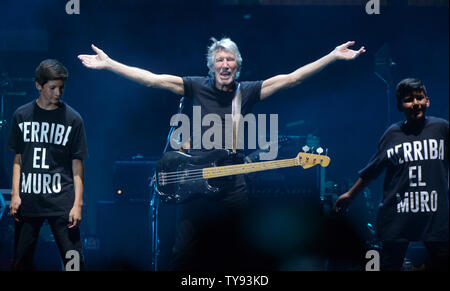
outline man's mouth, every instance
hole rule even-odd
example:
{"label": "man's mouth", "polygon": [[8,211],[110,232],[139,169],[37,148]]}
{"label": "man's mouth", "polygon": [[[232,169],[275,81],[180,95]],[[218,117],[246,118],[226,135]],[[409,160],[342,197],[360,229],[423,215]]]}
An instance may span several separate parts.
{"label": "man's mouth", "polygon": [[220,75],[222,77],[229,78],[227,77],[231,76],[231,72],[227,71],[225,72],[221,72]]}

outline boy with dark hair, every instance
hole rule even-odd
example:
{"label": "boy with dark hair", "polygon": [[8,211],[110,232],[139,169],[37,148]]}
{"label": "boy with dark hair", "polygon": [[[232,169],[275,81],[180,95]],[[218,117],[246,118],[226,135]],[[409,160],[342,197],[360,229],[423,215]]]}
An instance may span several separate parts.
{"label": "boy with dark hair", "polygon": [[35,73],[35,84],[40,93],[39,98],[18,108],[13,115],[12,128],[8,144],[8,148],[16,153],[14,157],[10,213],[15,220],[15,239],[14,270],[32,270],[33,257],[40,229],[45,220],[48,221],[65,266],[69,260],[75,258],[73,251],[77,252],[80,264],[71,268],[78,269],[83,268],[83,261],[79,226],[81,219],[83,200],[84,169],[83,158],[87,157],[86,139],[82,118],[75,110],[60,100],[64,90],[64,86],[68,76],[67,69],[57,60],[48,59],[41,62]]}
{"label": "boy with dark hair", "polygon": [[423,241],[431,259],[430,270],[448,270],[449,204],[448,172],[449,168],[448,150],[449,124],[447,120],[425,115],[426,110],[431,104],[424,85],[420,80],[408,78],[403,80],[397,86],[396,91],[398,110],[404,113],[406,120],[390,126],[379,141],[378,150],[366,167],[359,172],[359,178],[350,190],[339,197],[335,203],[334,208],[338,213],[346,208],[350,203],[372,180],[377,178],[385,168],[386,174],[383,189],[383,198],[380,204],[377,219],[377,232],[382,245],[381,254],[381,270],[391,271],[400,270],[410,241]]}

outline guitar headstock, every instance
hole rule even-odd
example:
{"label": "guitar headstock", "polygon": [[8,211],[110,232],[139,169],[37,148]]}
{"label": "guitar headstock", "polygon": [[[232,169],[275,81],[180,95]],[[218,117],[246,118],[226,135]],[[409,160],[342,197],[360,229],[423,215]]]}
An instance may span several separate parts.
{"label": "guitar headstock", "polygon": [[304,152],[300,152],[297,156],[296,158],[298,165],[304,168],[305,169],[310,168],[316,165],[319,165],[323,167],[327,167],[328,166],[330,162],[330,158],[326,155],[322,155],[324,149],[320,148],[320,147],[316,150],[317,154],[312,153],[308,153],[309,149],[309,147],[305,146],[303,148]]}

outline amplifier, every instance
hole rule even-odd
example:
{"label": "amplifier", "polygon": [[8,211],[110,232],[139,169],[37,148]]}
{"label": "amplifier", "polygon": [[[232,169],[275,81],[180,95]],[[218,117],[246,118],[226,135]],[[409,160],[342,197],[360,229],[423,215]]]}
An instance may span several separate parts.
{"label": "amplifier", "polygon": [[[153,270],[152,260],[154,256],[152,248],[153,239],[153,231],[157,231],[158,235],[159,248],[158,257],[158,270],[169,270],[172,257],[172,249],[175,238],[176,212],[178,205],[174,204],[160,203],[157,214],[158,219],[155,222],[155,215],[154,210],[149,203],[142,201],[114,201],[97,201],[97,213],[96,220],[97,224],[98,248],[100,252],[100,261],[95,264],[101,266],[99,270]],[[157,229],[153,229],[155,225],[157,221]]]}
{"label": "amplifier", "polygon": [[97,262],[97,264],[103,266],[103,270],[151,270],[152,255],[151,252],[151,226],[150,207],[148,203],[140,201],[122,201],[97,201],[96,218],[97,233],[99,240],[99,249],[101,253],[102,262]]}
{"label": "amplifier", "polygon": [[323,168],[317,167],[306,170],[300,167],[291,167],[293,168],[280,169],[255,173],[253,174],[247,175],[247,184],[250,198],[295,198],[311,200],[319,200],[322,189],[324,172]]}
{"label": "amplifier", "polygon": [[[314,168],[306,169],[299,167],[294,167],[253,173],[246,175],[247,184],[250,198],[290,198],[320,201],[320,196],[325,190],[325,168],[316,165]],[[302,151],[303,146],[307,145],[311,150],[321,147],[320,142],[320,138],[311,134],[304,136],[290,136],[282,135],[278,136],[278,152],[277,159],[290,159],[296,157],[298,153]],[[245,162],[261,162],[258,155],[264,150],[257,150],[248,154],[245,158]]]}

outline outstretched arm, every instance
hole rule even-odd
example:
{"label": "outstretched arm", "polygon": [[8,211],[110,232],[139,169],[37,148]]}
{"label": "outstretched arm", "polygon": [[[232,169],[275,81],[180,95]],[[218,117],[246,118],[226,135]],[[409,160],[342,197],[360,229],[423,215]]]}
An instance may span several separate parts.
{"label": "outstretched arm", "polygon": [[93,45],[92,44],[92,49],[98,54],[94,55],[79,55],[78,57],[85,66],[92,69],[106,69],[133,81],[142,84],[146,86],[169,90],[178,95],[184,95],[184,85],[181,77],[164,74],[155,74],[149,71],[135,67],[127,66],[112,59],[100,49]]}
{"label": "outstretched arm", "polygon": [[359,56],[360,54],[365,52],[365,48],[363,47],[356,51],[348,48],[356,42],[350,41],[346,43],[336,47],[332,52],[321,58],[311,63],[304,66],[289,74],[278,75],[268,79],[263,82],[261,92],[261,100],[270,96],[280,90],[294,86],[300,83],[311,76],[319,72],[328,65],[337,60],[352,60]]}

